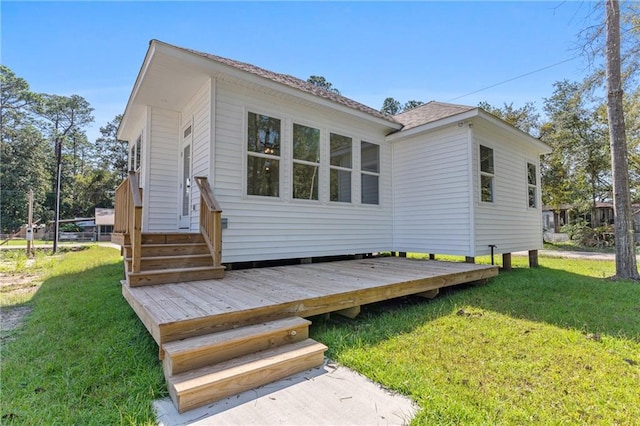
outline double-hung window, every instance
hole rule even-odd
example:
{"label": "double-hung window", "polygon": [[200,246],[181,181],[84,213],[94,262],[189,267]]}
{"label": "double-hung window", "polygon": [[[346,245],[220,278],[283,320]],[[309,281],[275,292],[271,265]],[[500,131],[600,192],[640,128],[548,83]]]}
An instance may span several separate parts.
{"label": "double-hung window", "polygon": [[281,140],[281,120],[266,115],[248,112],[247,133],[247,195],[254,195],[274,197],[279,197],[280,154]]}
{"label": "double-hung window", "polygon": [[362,141],[361,144],[361,204],[379,204],[379,185],[380,167],[379,146],[371,143]]}
{"label": "double-hung window", "polygon": [[141,161],[142,139],[142,133],[136,140],[135,144],[130,147],[129,154],[129,171],[135,171],[139,172],[141,167]]}
{"label": "double-hung window", "polygon": [[334,133],[330,133],[330,201],[351,203],[351,192],[352,154],[352,138]]}
{"label": "double-hung window", "polygon": [[492,203],[494,200],[494,162],[493,149],[480,145],[480,179],[481,201]]}
{"label": "double-hung window", "polygon": [[293,198],[299,199],[318,200],[318,189],[320,158],[320,130],[315,128],[293,123]]}
{"label": "double-hung window", "polygon": [[531,163],[527,163],[527,176],[528,198],[528,208],[537,208],[537,170],[536,165]]}

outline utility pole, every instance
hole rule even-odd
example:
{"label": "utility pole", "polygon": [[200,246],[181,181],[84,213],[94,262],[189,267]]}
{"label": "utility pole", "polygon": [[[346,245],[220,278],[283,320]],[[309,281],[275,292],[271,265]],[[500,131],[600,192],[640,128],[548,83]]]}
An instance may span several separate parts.
{"label": "utility pole", "polygon": [[26,233],[27,247],[26,251],[27,257],[33,256],[34,248],[33,250],[33,245],[32,247],[34,234],[33,227],[33,205],[34,197],[33,190],[31,189],[29,190],[28,205],[28,223]]}

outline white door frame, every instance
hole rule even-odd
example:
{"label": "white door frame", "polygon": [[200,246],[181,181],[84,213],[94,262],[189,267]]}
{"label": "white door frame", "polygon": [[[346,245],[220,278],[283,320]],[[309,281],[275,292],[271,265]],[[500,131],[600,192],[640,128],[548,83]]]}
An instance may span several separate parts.
{"label": "white door frame", "polygon": [[187,124],[182,127],[179,161],[179,187],[178,214],[178,228],[184,232],[189,232],[191,219],[191,204],[193,177],[192,161],[193,157],[192,146],[193,148],[193,125],[191,119]]}

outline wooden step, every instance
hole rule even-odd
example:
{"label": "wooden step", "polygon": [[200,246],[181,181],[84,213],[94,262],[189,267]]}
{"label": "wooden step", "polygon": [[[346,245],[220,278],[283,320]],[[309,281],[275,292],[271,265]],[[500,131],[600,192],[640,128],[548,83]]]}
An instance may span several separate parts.
{"label": "wooden step", "polygon": [[[141,244],[167,244],[190,243],[201,243],[205,242],[204,237],[199,233],[142,233],[141,237],[142,239]],[[130,234],[118,233],[118,241],[122,241],[122,245],[130,245]]]}
{"label": "wooden step", "polygon": [[[209,249],[206,243],[179,243],[175,244],[145,244],[141,246],[141,257],[177,256],[182,255],[210,254]],[[131,249],[131,245],[124,245],[124,256],[128,258],[132,257]]]}
{"label": "wooden step", "polygon": [[[159,256],[153,257],[141,257],[141,270],[144,271],[168,269],[187,268],[213,266],[213,260],[211,254],[196,254],[194,255]],[[131,264],[132,260],[130,257],[125,259],[127,263],[127,270],[131,270]]]}
{"label": "wooden step", "polygon": [[168,244],[191,243],[204,243],[205,241],[203,236],[199,233],[142,233],[142,244]]}
{"label": "wooden step", "polygon": [[225,266],[215,267],[212,266],[208,267],[183,268],[160,270],[144,271],[137,273],[127,273],[128,286],[133,287],[162,284],[214,279],[220,279],[224,277]]}
{"label": "wooden step", "polygon": [[304,340],[308,338],[308,328],[311,322],[298,316],[238,328],[163,344],[164,356],[163,365],[166,377],[190,370],[218,363],[273,347]]}
{"label": "wooden step", "polygon": [[307,339],[302,341],[277,347],[213,365],[169,377],[167,381],[170,394],[179,412],[181,413],[238,393],[261,386],[323,364],[326,346],[311,339]]}

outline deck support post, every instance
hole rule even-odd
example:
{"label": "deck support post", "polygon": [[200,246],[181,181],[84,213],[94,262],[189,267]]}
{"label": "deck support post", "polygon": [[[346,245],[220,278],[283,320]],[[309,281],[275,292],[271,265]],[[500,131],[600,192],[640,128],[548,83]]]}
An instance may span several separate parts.
{"label": "deck support post", "polygon": [[502,254],[502,258],[503,268],[502,266],[503,271],[507,272],[512,270],[511,255],[511,253],[504,253]]}
{"label": "deck support post", "polygon": [[430,253],[429,256],[429,260],[435,260],[435,255],[434,253]]}
{"label": "deck support post", "polygon": [[539,267],[538,256],[538,250],[529,250],[529,264],[530,268],[535,268]]}
{"label": "deck support post", "polygon": [[356,318],[357,316],[361,311],[361,306],[355,306],[353,307],[344,309],[336,311],[333,313],[352,319]]}
{"label": "deck support post", "polygon": [[419,293],[415,294],[417,296],[429,299],[434,299],[439,293],[439,289],[437,288],[435,289],[434,289]]}
{"label": "deck support post", "polygon": [[474,264],[475,262],[475,257],[467,256],[465,258],[465,263],[467,263]]}

